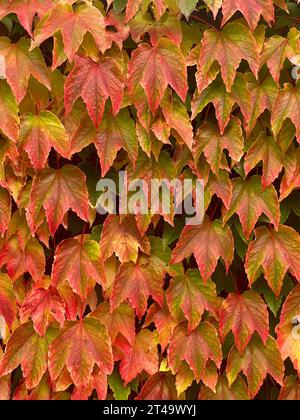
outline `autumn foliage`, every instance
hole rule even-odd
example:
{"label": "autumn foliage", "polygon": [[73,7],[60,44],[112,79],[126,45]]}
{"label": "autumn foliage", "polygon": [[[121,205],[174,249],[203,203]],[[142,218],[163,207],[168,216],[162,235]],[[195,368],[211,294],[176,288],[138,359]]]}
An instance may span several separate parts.
{"label": "autumn foliage", "polygon": [[[1,324],[0,399],[236,399],[300,399],[300,140],[300,84],[297,72],[300,61],[300,6],[293,0],[137,0],[1,0],[0,7],[0,320]],[[204,179],[205,219],[200,225],[185,225],[185,215],[172,214],[124,215],[100,215],[96,210],[98,195],[96,182],[104,177],[114,180],[122,169],[130,179]]]}

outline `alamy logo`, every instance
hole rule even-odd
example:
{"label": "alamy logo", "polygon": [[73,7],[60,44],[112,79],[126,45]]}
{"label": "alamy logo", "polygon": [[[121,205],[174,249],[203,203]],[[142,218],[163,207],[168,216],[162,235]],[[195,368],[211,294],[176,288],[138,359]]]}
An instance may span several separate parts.
{"label": "alamy logo", "polygon": [[204,214],[204,181],[198,179],[194,180],[190,179],[178,180],[180,179],[166,180],[152,179],[147,181],[143,179],[128,180],[127,172],[120,171],[119,176],[118,185],[111,179],[105,178],[98,181],[96,189],[99,194],[96,206],[99,214],[118,214],[153,215],[157,214],[170,215],[175,215],[182,214],[186,215],[186,225],[198,225],[203,222]]}

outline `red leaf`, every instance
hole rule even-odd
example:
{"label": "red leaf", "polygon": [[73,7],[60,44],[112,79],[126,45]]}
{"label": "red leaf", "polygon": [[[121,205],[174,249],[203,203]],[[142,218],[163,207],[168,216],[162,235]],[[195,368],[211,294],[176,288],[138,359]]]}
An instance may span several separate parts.
{"label": "red leaf", "polygon": [[64,302],[55,288],[51,286],[47,289],[36,286],[27,294],[20,310],[20,317],[22,323],[31,317],[36,331],[40,336],[44,336],[48,327],[51,323],[51,317],[55,318],[62,328],[65,318],[65,313]]}
{"label": "red leaf", "polygon": [[230,228],[226,225],[223,227],[220,221],[216,220],[212,222],[206,219],[203,224],[194,226],[187,226],[184,228],[180,238],[173,252],[173,257],[172,262],[177,263],[188,257],[193,253],[195,257],[202,277],[206,281],[216,269],[218,259],[221,257],[225,263],[227,271],[233,260],[233,254],[234,250],[233,237]]}
{"label": "red leaf", "polygon": [[30,198],[30,204],[28,209],[29,213],[29,220],[32,231],[35,232],[40,224],[39,220],[40,218],[42,209],[44,209],[51,234],[54,235],[58,227],[63,221],[66,212],[70,209],[77,213],[79,217],[88,222],[89,213],[88,212],[88,194],[85,182],[85,176],[80,169],[70,165],[65,165],[62,169],[56,170],[51,168],[47,168],[42,171],[34,178]]}
{"label": "red leaf", "polygon": [[133,95],[140,84],[145,91],[150,109],[154,113],[160,104],[168,84],[170,84],[183,101],[185,101],[187,90],[187,73],[183,55],[177,46],[171,41],[165,38],[161,38],[154,47],[144,43],[140,44],[138,48],[133,52],[129,67],[128,86],[129,92]]}
{"label": "red leaf", "polygon": [[220,333],[223,340],[231,329],[233,332],[236,346],[241,354],[245,349],[254,333],[256,330],[265,344],[269,334],[269,317],[266,305],[259,295],[252,291],[247,291],[240,295],[236,294],[230,294],[223,302],[220,314]]}
{"label": "red leaf", "polygon": [[66,366],[70,374],[73,381],[76,386],[88,386],[94,366],[95,364],[107,374],[111,373],[113,369],[113,359],[110,339],[106,327],[96,318],[90,317],[76,321],[67,321],[56,339],[50,344],[49,351],[49,370],[52,381],[56,380],[60,374],[64,366]]}
{"label": "red leaf", "polygon": [[98,62],[93,61],[90,57],[84,56],[76,56],[74,66],[66,79],[64,95],[65,102],[66,114],[69,114],[75,101],[81,96],[85,103],[89,114],[95,126],[98,127],[102,119],[106,102],[110,97],[112,104],[113,111],[115,115],[120,111],[123,95],[123,78],[120,66],[115,60],[110,57],[100,58]]}

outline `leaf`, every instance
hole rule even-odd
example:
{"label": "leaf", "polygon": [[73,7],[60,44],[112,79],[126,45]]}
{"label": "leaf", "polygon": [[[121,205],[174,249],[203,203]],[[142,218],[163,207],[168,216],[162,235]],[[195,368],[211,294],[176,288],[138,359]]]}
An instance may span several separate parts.
{"label": "leaf", "polygon": [[40,170],[44,168],[50,151],[52,147],[64,157],[67,157],[69,153],[69,139],[65,129],[62,123],[54,114],[49,111],[42,111],[36,115],[28,113],[23,115],[21,121],[19,142],[28,154],[33,165],[36,170]]}
{"label": "leaf", "polygon": [[228,380],[230,387],[235,381],[239,372],[243,371],[243,372],[247,378],[249,391],[251,398],[255,397],[268,373],[281,385],[283,384],[284,366],[275,340],[270,335],[268,338],[265,346],[258,336],[254,335],[246,349],[241,355],[234,345],[230,351],[228,358],[226,371]]}
{"label": "leaf", "polygon": [[294,229],[288,226],[279,225],[278,231],[274,230],[270,230],[265,227],[260,227],[255,230],[255,240],[250,243],[247,253],[245,263],[245,268],[250,284],[256,280],[260,273],[261,266],[270,287],[278,297],[281,291],[284,277],[288,270],[300,282],[300,236]]}
{"label": "leaf", "polygon": [[143,0],[128,0],[127,3],[126,10],[125,23],[129,22],[137,13],[138,12],[140,7],[142,4]]}
{"label": "leaf", "polygon": [[233,179],[233,195],[230,209],[225,214],[223,220],[225,224],[235,212],[238,214],[242,225],[243,231],[248,240],[260,216],[264,213],[274,225],[276,229],[278,228],[280,217],[279,203],[276,191],[272,184],[263,191],[262,186],[261,178],[255,175],[244,182],[240,177]]}
{"label": "leaf", "polygon": [[51,323],[53,317],[59,323],[62,328],[65,318],[65,313],[64,302],[55,288],[50,285],[48,289],[42,288],[37,285],[27,294],[20,310],[20,314],[21,322],[24,323],[30,318],[32,319],[35,331],[41,336],[45,336],[46,330]]}
{"label": "leaf", "polygon": [[202,152],[203,152],[213,172],[218,176],[223,156],[224,149],[228,150],[230,156],[234,161],[239,162],[243,155],[243,137],[240,120],[234,117],[232,117],[223,135],[221,135],[218,126],[207,122],[200,126],[195,137],[193,153],[196,160],[197,160]]}
{"label": "leaf", "polygon": [[7,80],[18,103],[20,103],[26,94],[30,75],[31,75],[50,90],[51,89],[48,71],[45,64],[44,59],[40,50],[36,48],[29,52],[30,41],[28,39],[22,38],[16,43],[11,43],[8,37],[0,37],[0,53],[5,59],[5,73]]}
{"label": "leaf", "polygon": [[167,305],[165,301],[162,307],[155,303],[152,304],[148,310],[145,322],[145,327],[149,326],[153,322],[157,329],[159,337],[159,341],[163,352],[169,344],[170,338],[173,332],[173,331],[177,324],[174,320],[170,313]]}
{"label": "leaf", "polygon": [[56,249],[53,266],[52,277],[52,283],[54,287],[57,287],[59,283],[65,280],[68,281],[74,292],[78,294],[82,300],[86,299],[88,295],[94,287],[96,282],[104,287],[106,281],[104,267],[101,257],[99,244],[95,241],[88,239],[83,240],[79,238],[75,238],[73,239],[68,239],[61,242]]}
{"label": "leaf", "polygon": [[278,346],[282,356],[283,361],[289,357],[292,361],[296,370],[300,373],[300,336],[299,332],[300,308],[300,285],[297,285],[290,293],[284,303],[281,314],[279,323],[276,328]]}
{"label": "leaf", "polygon": [[[216,118],[217,118],[220,130],[220,134],[223,135],[231,117],[231,112],[234,105],[236,102],[240,107],[241,111],[247,121],[248,120],[251,104],[251,100],[249,91],[244,76],[237,72],[237,76],[231,90],[231,94],[227,92],[224,84],[219,78],[212,83],[206,88],[201,90],[201,93],[195,92],[192,103],[192,119],[194,119],[206,106],[212,102],[215,108]],[[200,92],[199,85],[197,90]]]}
{"label": "leaf", "polygon": [[136,161],[138,154],[138,141],[134,122],[131,118],[128,110],[122,109],[115,118],[110,112],[105,113],[100,125],[98,132],[95,139],[95,143],[100,159],[102,176],[105,175],[113,163],[117,155],[118,151],[122,148],[127,151],[129,157],[133,163]]}
{"label": "leaf", "polygon": [[185,101],[187,90],[187,73],[184,58],[180,50],[173,42],[166,38],[161,38],[154,47],[145,43],[139,44],[138,48],[133,53],[129,64],[128,85],[129,93],[133,96],[139,86],[142,86],[146,94],[150,109],[154,114],[160,104],[167,87],[169,83],[183,101]]}
{"label": "leaf", "polygon": [[115,116],[120,110],[123,97],[123,78],[120,66],[112,57],[101,57],[97,63],[89,57],[85,56],[76,56],[74,65],[66,80],[64,94],[65,107],[67,116],[71,112],[74,102],[80,97],[82,98],[87,107],[88,112],[94,124],[97,128],[102,120],[106,101],[110,98],[112,103],[112,109]]}
{"label": "leaf", "polygon": [[85,182],[85,176],[79,169],[71,165],[66,165],[61,169],[56,169],[49,168],[43,169],[40,173],[36,175],[33,181],[30,197],[30,204],[28,208],[30,225],[33,232],[37,230],[40,216],[43,209],[45,210],[47,220],[51,234],[54,235],[58,227],[62,222],[66,212],[70,209],[74,211],[83,220],[88,221],[88,194]]}
{"label": "leaf", "polygon": [[143,37],[147,33],[149,34],[152,46],[156,44],[158,39],[163,38],[164,36],[168,38],[172,41],[177,45],[180,46],[182,39],[182,30],[180,21],[179,16],[170,16],[169,14],[165,14],[159,21],[154,21],[149,13],[143,14],[139,12],[131,22],[130,27],[130,33],[133,40],[138,43]]}
{"label": "leaf", "polygon": [[158,372],[150,377],[143,386],[136,400],[154,400],[158,401],[163,400],[177,400],[177,393],[175,385],[174,378],[169,372]]}
{"label": "leaf", "polygon": [[249,400],[249,395],[247,387],[243,379],[239,375],[235,382],[229,388],[228,381],[225,374],[223,374],[219,377],[215,393],[207,387],[203,385],[201,386],[200,391],[198,398],[200,400]]}
{"label": "leaf", "polygon": [[106,375],[112,373],[113,367],[113,359],[110,339],[106,328],[96,317],[87,317],[76,321],[66,321],[63,328],[55,339],[49,346],[49,370],[52,381],[56,380],[60,374],[64,366],[67,368],[75,385],[78,386],[88,386],[95,363]]}
{"label": "leaf", "polygon": [[192,149],[194,139],[193,128],[191,123],[190,118],[184,105],[180,102],[174,98],[172,98],[168,91],[163,98],[161,105],[161,108],[167,124],[170,128],[174,130],[186,144],[191,151]]}
{"label": "leaf", "polygon": [[22,324],[14,331],[10,337],[4,354],[0,363],[0,376],[6,375],[14,370],[17,366],[21,365],[23,374],[24,374],[26,387],[31,389],[38,385],[47,368],[47,362],[48,344],[51,339],[51,335],[50,333],[45,337],[40,337],[34,329],[31,320],[28,323]]}
{"label": "leaf", "polygon": [[249,25],[252,32],[256,29],[261,15],[263,16],[265,20],[269,25],[273,22],[275,18],[274,13],[274,8],[272,0],[249,0],[246,2],[238,0],[223,0],[222,7],[222,11],[223,17],[222,24],[224,24],[237,12],[241,12],[244,16]]}
{"label": "leaf", "polygon": [[178,372],[182,360],[185,360],[194,373],[195,378],[198,383],[201,380],[205,370],[205,366],[208,360],[212,360],[219,368],[222,358],[221,345],[215,328],[208,322],[204,321],[199,324],[198,327],[189,334],[187,328],[187,323],[183,322],[176,327],[171,338],[168,354],[168,360],[173,374]]}
{"label": "leaf", "polygon": [[105,26],[104,17],[98,9],[89,4],[85,4],[74,11],[71,5],[59,2],[40,21],[37,26],[34,33],[34,40],[31,47],[32,48],[36,47],[59,31],[61,31],[66,55],[69,61],[72,62],[77,51],[82,43],[84,36],[87,32],[91,34],[96,43],[98,48],[103,52],[110,46],[105,33]]}
{"label": "leaf", "polygon": [[252,73],[247,73],[247,83],[251,99],[250,104],[249,116],[247,116],[246,130],[248,135],[252,132],[256,124],[258,119],[263,113],[267,109],[271,112],[278,90],[276,84],[271,76],[267,76],[263,81],[257,81]]}
{"label": "leaf", "polygon": [[16,308],[16,299],[11,280],[8,275],[4,273],[0,273],[0,312],[11,330],[14,321],[16,317],[17,306]]}
{"label": "leaf", "polygon": [[177,0],[177,4],[182,14],[188,19],[190,16],[192,12],[196,7],[197,3],[197,0]]}
{"label": "leaf", "polygon": [[11,215],[11,208],[12,204],[11,201],[11,197],[8,191],[0,186],[0,232],[2,236],[4,235],[9,226]]}
{"label": "leaf", "polygon": [[280,392],[278,400],[299,400],[300,398],[300,385],[299,380],[296,376],[292,375],[285,378],[283,387]]}
{"label": "leaf", "polygon": [[0,79],[0,127],[3,133],[10,139],[15,142],[17,140],[19,133],[19,125],[18,106],[10,88],[6,82]]}
{"label": "leaf", "polygon": [[292,59],[299,54],[300,50],[298,42],[299,34],[296,28],[291,28],[286,38],[278,35],[275,35],[265,40],[261,54],[261,67],[266,63],[273,78],[276,82],[279,86],[279,81],[282,69],[284,65],[286,58]]}
{"label": "leaf", "polygon": [[221,257],[225,263],[227,271],[233,260],[233,250],[234,252],[233,237],[230,228],[226,225],[223,227],[220,221],[216,220],[212,222],[206,218],[203,224],[194,226],[185,226],[176,247],[173,252],[172,263],[177,263],[188,257],[193,253],[195,257],[202,277],[204,281],[207,281],[216,268],[218,259]]}
{"label": "leaf", "polygon": [[130,345],[127,340],[119,338],[118,343],[122,352],[122,356],[120,364],[120,374],[126,385],[134,379],[139,374],[144,370],[150,375],[154,375],[158,370],[158,362],[157,339],[157,332],[152,332],[146,329],[142,329],[136,336],[134,342]]}
{"label": "leaf", "polygon": [[246,291],[242,294],[231,293],[223,302],[220,313],[220,334],[223,341],[231,329],[233,332],[236,346],[241,354],[246,348],[255,331],[259,334],[263,342],[266,343],[269,333],[269,317],[267,308],[261,297],[256,293],[252,291]]}
{"label": "leaf", "polygon": [[236,75],[236,71],[240,64],[241,60],[247,60],[251,69],[255,76],[257,76],[259,67],[259,53],[255,38],[246,27],[241,22],[227,23],[219,32],[216,28],[205,30],[201,43],[202,47],[199,59],[198,68],[203,76],[206,76],[215,60],[220,64],[222,78],[226,87],[227,92],[230,92]]}
{"label": "leaf", "polygon": [[147,302],[150,295],[161,307],[163,302],[162,296],[164,273],[163,269],[152,264],[149,258],[141,256],[136,264],[131,261],[126,263],[122,264],[114,282],[111,298],[111,309],[113,310],[119,306],[121,302],[128,300],[135,310],[138,317],[141,319],[147,309]]}
{"label": "leaf", "polygon": [[135,315],[134,311],[130,305],[122,303],[115,309],[111,310],[109,302],[104,301],[98,305],[96,309],[92,312],[92,316],[97,318],[106,326],[111,339],[112,343],[116,340],[118,335],[121,334],[125,338],[131,343],[135,340]]}
{"label": "leaf", "polygon": [[128,400],[128,398],[131,392],[131,388],[129,384],[125,387],[123,382],[118,371],[116,370],[109,376],[108,381],[108,383],[113,392],[114,396],[116,400]]}
{"label": "leaf", "polygon": [[1,20],[6,16],[11,13],[15,13],[18,17],[19,21],[29,34],[32,36],[32,25],[35,15],[38,14],[41,18],[51,7],[51,0],[12,0],[8,2],[4,1],[0,6],[0,18]]}
{"label": "leaf", "polygon": [[146,254],[150,254],[150,244],[148,238],[141,235],[137,228],[135,220],[133,216],[128,216],[121,221],[118,216],[111,215],[106,218],[103,226],[103,230],[101,236],[100,245],[103,258],[105,261],[114,253],[122,263],[131,261],[136,262],[138,257],[138,251],[139,249]]}
{"label": "leaf", "polygon": [[262,132],[251,146],[248,151],[246,155],[244,164],[246,177],[252,169],[256,167],[261,160],[263,162],[263,166],[262,185],[264,189],[271,185],[274,180],[278,177],[280,173],[283,168],[283,155],[281,149],[271,136],[267,136],[265,132]]}
{"label": "leaf", "polygon": [[8,274],[14,282],[17,278],[28,271],[36,282],[40,281],[44,274],[45,268],[45,256],[43,248],[37,239],[33,238],[28,241],[24,247],[24,249],[21,248],[18,236],[14,235],[6,242],[0,252],[0,265],[1,269],[5,265]]}
{"label": "leaf", "polygon": [[171,279],[170,286],[167,291],[167,299],[169,308],[172,315],[175,320],[180,320],[181,309],[188,321],[188,331],[190,332],[195,329],[198,325],[205,310],[212,312],[218,317],[221,302],[217,296],[215,285],[210,279],[205,285],[199,274],[198,270],[189,270],[184,274],[179,275]]}
{"label": "leaf", "polygon": [[299,127],[300,115],[299,103],[300,99],[300,82],[295,87],[288,83],[285,83],[283,89],[279,90],[273,106],[271,120],[272,130],[276,139],[283,125],[284,121],[288,118],[292,121],[295,126],[296,130],[296,134],[298,142],[300,143],[300,131]]}

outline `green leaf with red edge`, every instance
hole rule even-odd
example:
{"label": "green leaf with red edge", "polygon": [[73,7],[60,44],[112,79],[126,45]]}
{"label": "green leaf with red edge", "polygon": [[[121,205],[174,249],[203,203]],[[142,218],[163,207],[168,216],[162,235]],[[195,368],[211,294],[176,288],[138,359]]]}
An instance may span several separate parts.
{"label": "green leaf with red edge", "polygon": [[134,164],[138,155],[138,140],[134,121],[131,118],[128,109],[123,109],[114,117],[111,111],[107,111],[104,115],[94,142],[100,159],[101,169],[101,175],[104,176],[112,165],[117,155],[118,151],[122,148],[127,151],[129,158]]}
{"label": "green leaf with red edge", "polygon": [[286,38],[278,35],[275,35],[265,40],[261,54],[261,67],[266,63],[272,76],[275,81],[279,86],[279,81],[286,57],[291,60],[300,53],[299,37],[300,35],[298,30],[294,27],[295,28],[291,28]]}
{"label": "green leaf with red edge", "polygon": [[50,285],[48,289],[36,285],[26,296],[22,304],[20,311],[20,318],[22,323],[26,322],[30,317],[32,320],[36,331],[40,336],[44,336],[47,329],[54,318],[60,325],[62,328],[65,318],[65,309],[63,300],[56,289]]}
{"label": "green leaf with red edge", "polygon": [[240,73],[238,72],[230,93],[226,91],[225,86],[220,78],[218,78],[200,93],[195,92],[192,103],[192,119],[194,119],[208,104],[213,103],[220,130],[222,136],[230,120],[233,107],[236,102],[238,104],[245,119],[248,120],[251,106],[251,100],[245,77]]}
{"label": "green leaf with red edge", "polygon": [[103,262],[101,256],[99,244],[95,241],[87,238],[73,238],[62,241],[57,247],[54,258],[52,277],[52,283],[56,288],[60,282],[67,280],[70,284],[74,292],[78,294],[84,301],[95,286],[95,282],[103,286],[105,285],[106,280]]}
{"label": "green leaf with red edge", "polygon": [[221,299],[217,297],[215,284],[210,279],[204,284],[198,271],[190,269],[184,274],[181,274],[171,279],[169,287],[166,294],[169,308],[172,315],[175,320],[180,320],[182,310],[188,322],[188,331],[190,332],[195,329],[198,325],[205,310],[210,311],[218,317],[221,304]]}
{"label": "green leaf with red edge", "polygon": [[272,130],[276,138],[282,128],[284,121],[288,118],[292,121],[295,126],[296,130],[296,134],[298,142],[300,143],[300,130],[299,126],[300,116],[300,110],[299,106],[300,96],[300,82],[294,86],[288,83],[284,84],[284,87],[280,90],[279,90],[274,103],[272,111],[271,120]]}
{"label": "green leaf with red edge", "polygon": [[282,201],[291,194],[294,189],[298,189],[300,186],[300,150],[293,147],[290,148],[284,157],[284,165],[285,173],[282,179],[280,189],[280,201]]}
{"label": "green leaf with red edge", "polygon": [[152,19],[151,15],[147,13],[143,14],[139,12],[135,17],[130,24],[130,33],[133,40],[138,43],[144,36],[147,32],[149,34],[152,46],[153,44],[154,46],[158,39],[166,37],[173,41],[176,45],[180,46],[182,39],[182,31],[179,16],[173,16],[166,14],[158,21]]}
{"label": "green leaf with red edge", "polygon": [[138,230],[134,216],[128,216],[121,220],[119,216],[111,215],[106,218],[103,226],[103,230],[101,236],[100,245],[103,258],[105,261],[114,253],[122,263],[131,261],[136,262],[138,257],[138,251],[139,249],[146,254],[150,254],[150,246],[149,239],[145,236],[143,237]]}
{"label": "green leaf with red edge", "polygon": [[241,12],[247,21],[252,32],[254,32],[259,22],[261,15],[269,25],[274,21],[275,17],[273,1],[271,0],[250,0],[246,1],[240,0],[223,0],[222,5],[222,11],[223,17],[222,24],[224,24],[237,12]]}
{"label": "green leaf with red edge", "polygon": [[158,401],[163,400],[177,400],[177,393],[174,378],[170,372],[158,372],[149,378],[143,386],[136,400],[154,400]]}
{"label": "green leaf with red edge", "polygon": [[133,380],[136,376],[144,371],[153,376],[158,370],[158,353],[157,346],[158,342],[157,331],[152,332],[146,329],[141,329],[136,335],[133,343],[129,343],[126,339],[119,335],[114,344],[118,347],[121,354],[120,371],[121,376],[126,385]]}
{"label": "green leaf with red edge", "polygon": [[204,385],[201,385],[200,391],[198,397],[199,400],[250,400],[249,395],[247,387],[243,379],[239,376],[237,378],[231,386],[229,387],[228,381],[224,373],[219,377],[215,393],[211,389]]}
{"label": "green leaf with red edge", "polygon": [[5,352],[0,363],[0,377],[11,372],[21,364],[23,375],[24,373],[26,388],[31,389],[38,385],[47,368],[47,363],[48,345],[54,337],[54,330],[48,331],[45,337],[40,337],[34,329],[31,321],[20,325],[11,335],[7,344]]}
{"label": "green leaf with red edge", "polygon": [[220,31],[214,28],[205,31],[201,43],[202,46],[198,66],[202,75],[206,76],[215,60],[221,65],[221,73],[227,92],[230,92],[236,75],[236,71],[242,60],[247,60],[252,71],[257,77],[259,66],[259,50],[255,38],[244,24],[239,22],[227,23]]}
{"label": "green leaf with red edge", "polygon": [[107,328],[109,334],[111,339],[112,343],[116,340],[119,334],[120,334],[125,338],[131,343],[135,340],[135,314],[133,308],[129,305],[125,303],[121,303],[115,310],[111,310],[110,303],[105,301],[98,305],[96,309],[92,312],[91,316],[98,318]]}
{"label": "green leaf with red edge", "polygon": [[8,274],[14,282],[17,278],[28,271],[31,275],[34,281],[38,282],[43,277],[45,269],[45,254],[42,246],[37,239],[33,238],[28,240],[23,249],[20,245],[19,239],[17,235],[13,235],[4,245],[0,252],[0,265],[1,269],[5,265]]}
{"label": "green leaf with red edge", "polygon": [[18,103],[20,103],[26,94],[30,75],[31,75],[50,90],[51,88],[49,76],[41,51],[37,48],[36,48],[29,52],[30,41],[26,38],[22,38],[16,43],[11,43],[10,39],[6,37],[0,37],[0,54],[5,58],[5,72],[7,80]]}
{"label": "green leaf with red edge", "polygon": [[32,36],[32,26],[34,18],[37,13],[40,18],[51,8],[52,4],[51,0],[12,0],[8,1],[2,1],[0,5],[0,21],[6,16],[12,13],[16,14],[20,22],[27,32]]}
{"label": "green leaf with red edge", "polygon": [[272,184],[263,191],[261,177],[256,174],[247,180],[244,180],[240,177],[233,179],[233,195],[230,209],[225,214],[223,218],[224,224],[231,218],[234,213],[238,214],[242,225],[243,231],[247,239],[249,239],[254,228],[260,216],[264,213],[274,225],[277,229],[280,221],[280,212],[277,192]]}
{"label": "green leaf with red edge", "polygon": [[14,96],[12,93],[11,89],[8,84],[4,81],[0,79],[0,127],[3,133],[10,139],[15,142],[17,140],[19,133],[19,116],[18,114],[19,110]]}
{"label": "green leaf with red edge", "polygon": [[71,165],[65,165],[60,169],[46,168],[36,175],[33,181],[30,197],[30,203],[28,207],[28,218],[31,229],[35,233],[37,229],[41,213],[44,209],[51,234],[54,235],[57,229],[62,222],[67,211],[71,209],[83,220],[88,221],[89,214],[88,195],[85,176],[79,168]]}
{"label": "green leaf with red edge", "polygon": [[222,226],[222,224],[219,220],[211,221],[206,218],[203,224],[192,226],[185,226],[174,250],[172,256],[172,263],[177,263],[188,257],[193,253],[196,259],[203,280],[206,281],[216,269],[218,260],[221,256],[226,266],[227,271],[233,260],[234,248],[233,237],[230,228],[226,225]]}
{"label": "green leaf with red edge", "polygon": [[0,273],[0,313],[4,318],[10,329],[12,328],[16,315],[17,308],[16,303],[16,297],[13,288],[12,282],[9,276],[4,273]]}
{"label": "green leaf with red edge", "polygon": [[205,367],[208,360],[214,361],[219,368],[223,357],[222,356],[221,345],[216,331],[212,324],[206,321],[200,323],[196,329],[189,333],[188,334],[187,322],[180,323],[175,329],[171,338],[168,353],[169,365],[174,375],[179,369],[182,361],[185,360],[193,371],[196,381],[200,381],[205,371]]}
{"label": "green leaf with red edge", "polygon": [[129,64],[128,77],[128,85],[129,93],[133,96],[139,86],[142,86],[145,91],[150,109],[154,113],[159,106],[169,83],[184,102],[185,100],[188,88],[187,83],[187,72],[184,57],[180,50],[173,42],[166,38],[160,38],[155,46],[151,46],[146,43],[139,44],[138,48],[132,53],[131,60]]}
{"label": "green leaf with red edge", "polygon": [[264,227],[260,227],[255,230],[255,240],[250,243],[247,253],[245,263],[245,268],[250,284],[256,280],[260,274],[262,269],[270,287],[278,297],[281,291],[284,277],[288,271],[300,282],[300,236],[292,227],[279,225],[278,231]]}
{"label": "green leaf with red edge", "polygon": [[261,160],[263,164],[262,185],[264,189],[271,185],[274,180],[278,177],[283,167],[284,162],[283,158],[283,154],[280,148],[272,136],[267,136],[265,132],[261,132],[261,133],[255,141],[251,146],[247,152],[244,163],[245,173],[247,177],[251,170],[255,168]]}
{"label": "green leaf with red edge", "polygon": [[110,374],[113,369],[113,360],[110,337],[105,326],[96,317],[87,317],[76,321],[67,321],[55,340],[49,345],[49,370],[52,381],[56,381],[65,366],[67,368],[75,385],[78,386],[88,386],[95,364],[106,374]]}
{"label": "green leaf with red edge", "polygon": [[268,75],[261,81],[259,80],[257,81],[252,73],[247,73],[246,78],[251,100],[250,103],[249,115],[247,115],[245,128],[248,135],[252,132],[256,124],[258,119],[263,113],[267,109],[271,112],[278,90],[278,88],[272,77]]}
{"label": "green leaf with red edge", "polygon": [[280,321],[276,328],[278,346],[280,350],[283,360],[289,357],[292,361],[296,370],[300,373],[300,285],[297,285],[290,293],[285,301],[281,312]]}
{"label": "green leaf with red edge", "polygon": [[72,62],[77,51],[82,43],[84,36],[87,32],[92,35],[99,49],[103,52],[110,47],[111,43],[109,39],[107,38],[105,30],[105,21],[103,16],[99,10],[90,4],[85,4],[80,6],[75,10],[68,4],[59,2],[40,20],[34,32],[34,40],[31,47],[32,48],[36,47],[59,31],[61,31],[66,55],[70,62]]}
{"label": "green leaf with red edge", "polygon": [[196,134],[194,143],[193,152],[194,157],[197,161],[201,153],[203,152],[209,164],[212,171],[218,176],[221,164],[222,164],[224,149],[226,149],[233,160],[239,162],[243,155],[243,149],[244,143],[240,120],[234,117],[232,117],[223,135],[221,135],[217,125],[207,122],[201,125]]}
{"label": "green leaf with red edge", "polygon": [[293,375],[292,375],[285,378],[283,386],[280,391],[280,393],[278,399],[281,400],[300,400],[300,382],[297,376]]}
{"label": "green leaf with red edge", "polygon": [[231,293],[223,302],[220,312],[220,334],[223,341],[231,329],[233,332],[236,346],[240,353],[244,351],[255,331],[259,334],[263,342],[265,343],[269,335],[269,316],[267,307],[263,300],[258,293],[251,291],[246,291],[242,294]]}
{"label": "green leaf with red edge", "polygon": [[258,336],[254,335],[244,352],[240,353],[234,345],[231,349],[228,358],[226,371],[229,384],[230,387],[235,381],[238,376],[239,372],[243,372],[247,378],[250,397],[254,399],[268,373],[281,385],[283,385],[284,365],[278,348],[276,342],[273,337],[269,336],[265,346]]}
{"label": "green leaf with red edge", "polygon": [[68,75],[65,84],[64,97],[66,113],[68,115],[71,111],[74,103],[80,96],[85,103],[89,114],[95,126],[98,127],[102,119],[106,101],[110,98],[112,103],[112,107],[114,115],[118,113],[121,107],[123,96],[123,80],[122,69],[115,59],[108,57],[102,57],[96,62],[88,56],[78,56],[75,57],[75,62],[71,71]]}
{"label": "green leaf with red edge", "polygon": [[56,115],[49,111],[41,111],[40,113],[35,115],[30,113],[24,114],[22,116],[20,128],[19,144],[27,153],[35,169],[40,170],[45,167],[49,153],[52,147],[61,155],[64,157],[68,157],[70,145],[68,136],[62,123]]}
{"label": "green leaf with red edge", "polygon": [[192,150],[193,143],[194,139],[193,128],[191,123],[190,118],[184,105],[180,102],[174,98],[173,98],[169,91],[167,91],[164,96],[161,103],[161,108],[167,124],[169,127],[175,131],[175,135],[177,138],[176,133],[183,140],[190,150]]}
{"label": "green leaf with red edge", "polygon": [[135,310],[137,316],[141,319],[147,309],[147,303],[150,296],[158,303],[162,306],[163,302],[163,283],[165,270],[159,266],[155,266],[148,257],[140,256],[136,264],[131,261],[123,264],[122,264],[119,271],[116,276],[113,287],[111,297],[111,309],[113,310],[119,306],[121,302],[128,300]]}

